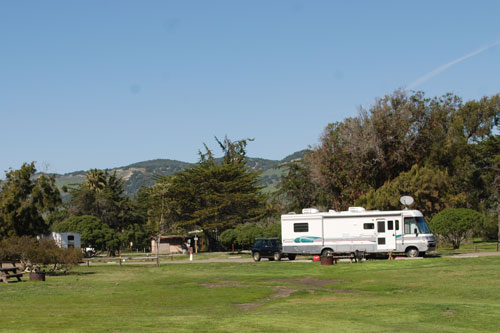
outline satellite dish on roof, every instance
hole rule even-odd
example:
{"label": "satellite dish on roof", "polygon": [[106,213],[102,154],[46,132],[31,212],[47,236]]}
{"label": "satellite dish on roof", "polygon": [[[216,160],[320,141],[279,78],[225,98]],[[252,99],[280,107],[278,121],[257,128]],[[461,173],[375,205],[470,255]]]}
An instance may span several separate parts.
{"label": "satellite dish on roof", "polygon": [[406,210],[410,204],[411,205],[414,201],[414,199],[410,196],[402,196],[400,199],[400,202],[405,206]]}

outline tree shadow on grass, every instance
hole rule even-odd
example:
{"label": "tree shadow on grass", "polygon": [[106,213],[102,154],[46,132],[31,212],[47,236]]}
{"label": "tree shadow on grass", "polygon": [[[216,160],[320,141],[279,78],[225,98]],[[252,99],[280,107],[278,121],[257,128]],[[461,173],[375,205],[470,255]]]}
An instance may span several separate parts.
{"label": "tree shadow on grass", "polygon": [[70,271],[68,272],[55,272],[47,273],[47,275],[52,276],[81,276],[97,274],[94,272],[76,272]]}
{"label": "tree shadow on grass", "polygon": [[441,258],[442,256],[442,254],[440,253],[426,253],[424,258]]}

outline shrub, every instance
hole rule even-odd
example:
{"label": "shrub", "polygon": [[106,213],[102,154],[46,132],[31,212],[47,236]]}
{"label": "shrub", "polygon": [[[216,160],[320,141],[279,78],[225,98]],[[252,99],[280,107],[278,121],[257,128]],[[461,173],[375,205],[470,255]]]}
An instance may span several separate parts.
{"label": "shrub", "polygon": [[264,237],[267,238],[275,237],[280,238],[281,236],[281,224],[272,224],[268,226],[260,226],[254,223],[246,223],[236,227],[235,229],[229,229],[225,231],[221,234],[220,239],[221,243],[225,249],[230,250],[233,244],[240,249],[247,249],[251,248],[256,238]]}
{"label": "shrub", "polygon": [[3,240],[0,244],[0,259],[5,260],[20,260],[26,270],[33,271],[42,271],[53,272],[57,270],[66,272],[71,266],[75,265],[83,259],[83,255],[80,249],[75,249],[71,248],[65,249],[58,247],[54,240],[44,240],[38,241],[34,238],[23,236],[25,237],[14,237]]}
{"label": "shrub", "polygon": [[240,226],[236,229],[237,235],[236,240],[237,238],[237,243],[240,248],[245,249],[251,248],[256,238],[263,237],[263,232],[262,228],[261,228],[256,225],[252,223],[247,223]]}
{"label": "shrub", "polygon": [[237,233],[235,229],[229,229],[225,231],[220,235],[220,240],[223,247],[228,250],[231,249],[233,244],[237,245]]}
{"label": "shrub", "polygon": [[454,249],[458,249],[462,241],[471,236],[474,232],[478,232],[483,224],[484,217],[476,211],[464,208],[453,208],[451,209],[446,209],[437,214],[430,222],[430,227],[433,232],[443,237],[444,239],[452,244]]}
{"label": "shrub", "polygon": [[26,251],[36,246],[37,242],[36,238],[27,236],[23,236],[19,237],[18,236],[14,236],[9,238],[3,239],[0,243],[0,260],[5,260],[24,261],[26,257]]}

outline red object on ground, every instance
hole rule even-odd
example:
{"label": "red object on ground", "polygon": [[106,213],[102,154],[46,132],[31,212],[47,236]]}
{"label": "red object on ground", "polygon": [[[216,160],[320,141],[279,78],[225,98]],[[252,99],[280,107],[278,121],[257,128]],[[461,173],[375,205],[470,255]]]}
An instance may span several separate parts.
{"label": "red object on ground", "polygon": [[313,261],[316,262],[320,261],[320,256],[318,255],[314,255],[313,257]]}

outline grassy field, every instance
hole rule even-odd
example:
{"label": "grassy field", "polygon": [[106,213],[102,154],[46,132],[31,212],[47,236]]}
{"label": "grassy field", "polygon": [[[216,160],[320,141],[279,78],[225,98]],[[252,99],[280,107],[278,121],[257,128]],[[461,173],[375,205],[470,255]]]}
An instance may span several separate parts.
{"label": "grassy field", "polygon": [[473,331],[496,332],[500,331],[500,257],[460,258],[427,258],[423,260],[371,261],[356,264],[342,263],[332,266],[301,262],[215,263],[168,264],[158,268],[151,266],[105,266],[77,267],[67,276],[48,276],[46,282],[26,282],[0,285],[0,331],[68,332],[299,332],[469,332]]}

